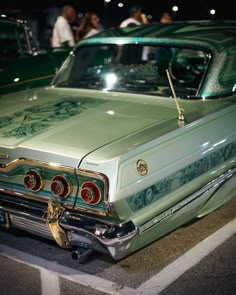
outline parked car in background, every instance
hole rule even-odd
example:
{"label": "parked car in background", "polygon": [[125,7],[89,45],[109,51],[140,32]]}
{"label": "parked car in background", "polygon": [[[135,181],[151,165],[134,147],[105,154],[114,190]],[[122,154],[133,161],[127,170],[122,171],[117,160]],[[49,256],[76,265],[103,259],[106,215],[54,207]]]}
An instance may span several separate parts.
{"label": "parked car in background", "polygon": [[52,79],[56,71],[61,65],[64,60],[68,55],[71,48],[40,48],[34,39],[30,28],[26,21],[4,17],[0,17],[0,95],[6,93],[27,89],[40,86],[48,85]]}
{"label": "parked car in background", "polygon": [[149,24],[131,28],[119,28],[108,30],[78,43],[57,73],[49,86],[10,94],[0,97],[0,221],[2,226],[19,228],[47,238],[53,238],[61,247],[71,249],[73,257],[83,262],[92,251],[109,254],[114,260],[119,260],[158,239],[195,218],[200,218],[223,205],[236,195],[236,71],[236,22],[218,21],[196,21],[165,24]]}

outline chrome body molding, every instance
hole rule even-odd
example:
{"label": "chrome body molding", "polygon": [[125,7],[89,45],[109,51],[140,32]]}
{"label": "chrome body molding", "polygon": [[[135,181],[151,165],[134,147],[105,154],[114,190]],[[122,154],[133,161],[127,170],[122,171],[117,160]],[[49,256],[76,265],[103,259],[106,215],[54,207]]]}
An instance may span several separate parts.
{"label": "chrome body molding", "polygon": [[[5,196],[6,195],[13,200],[19,202],[24,202],[24,200],[38,201],[39,202],[43,204],[48,204],[48,203],[50,199],[49,197],[43,198],[39,196],[36,196],[32,194],[25,194],[16,191],[3,188],[0,188],[0,195],[2,192]],[[94,209],[92,210],[88,208],[76,207],[76,208],[69,204],[67,204],[63,206],[67,209],[72,209],[76,212],[81,212],[85,213],[95,214],[99,216],[106,216],[107,214],[106,212],[102,212],[98,210]],[[110,205],[107,203],[106,202],[108,210],[110,210]],[[18,200],[16,199],[18,196]]]}
{"label": "chrome body molding", "polygon": [[0,158],[9,158],[9,155],[0,153]]}
{"label": "chrome body molding", "polygon": [[[9,157],[9,155],[8,154],[4,154],[0,153],[0,159],[8,159]],[[4,163],[0,163],[0,169],[3,168],[7,167],[6,166],[6,164]]]}
{"label": "chrome body molding", "polygon": [[[57,163],[52,163],[50,164],[42,161],[38,161],[27,158],[19,158],[5,164],[5,168],[4,166],[0,171],[5,172],[9,172],[14,169],[21,166],[22,165],[27,165],[35,167],[46,168],[55,169],[55,166],[58,171],[70,172],[74,172],[74,168],[62,166],[63,165],[57,165]],[[9,157],[5,157],[6,159]]]}
{"label": "chrome body molding", "polygon": [[43,199],[43,198],[39,196],[35,196],[35,195],[28,193],[30,194],[23,193],[16,191],[13,189],[0,188],[0,193],[4,193],[3,194],[8,196],[14,200],[15,201],[17,201],[17,197],[19,200],[19,198],[23,200],[28,200],[37,201],[41,203],[45,203],[47,204],[49,199],[48,197]]}
{"label": "chrome body molding", "polygon": [[[52,163],[35,160],[28,158],[19,158],[4,164],[4,168],[0,166],[0,172],[3,172],[8,173],[12,170],[23,165],[33,166],[33,167],[49,169],[58,171],[58,173],[61,172],[74,173],[80,174],[84,176],[96,177],[98,179],[103,180],[105,176],[101,173],[96,172],[92,171],[88,171],[88,170],[64,166],[56,163]],[[9,158],[9,156],[5,154],[0,154],[0,159],[2,155],[2,158],[7,159]]]}
{"label": "chrome body molding", "polygon": [[[43,79],[50,79],[54,77],[54,73],[46,75],[44,75],[33,78],[27,79],[17,82],[17,85],[22,85],[27,84],[34,81],[39,81]],[[9,83],[2,85],[0,85],[0,89],[3,89],[7,87],[11,87],[16,85],[16,83],[14,82],[10,83]]]}
{"label": "chrome body molding", "polygon": [[206,185],[198,191],[189,196],[178,203],[161,214],[158,215],[153,218],[139,227],[138,230],[139,230],[139,234],[143,234],[143,233],[151,228],[155,225],[163,221],[195,200],[201,198],[209,198],[209,195],[211,195],[222,185],[233,176],[236,176],[236,168],[233,169],[228,171],[225,174],[218,177]]}

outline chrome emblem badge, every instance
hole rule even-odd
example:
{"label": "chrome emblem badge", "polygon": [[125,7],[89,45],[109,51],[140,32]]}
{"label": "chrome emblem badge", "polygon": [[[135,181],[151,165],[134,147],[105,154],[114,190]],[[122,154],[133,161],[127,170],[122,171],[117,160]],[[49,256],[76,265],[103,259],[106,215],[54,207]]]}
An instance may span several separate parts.
{"label": "chrome emblem badge", "polygon": [[148,168],[147,163],[143,160],[138,160],[136,164],[136,168],[139,175],[143,176],[147,174],[148,170]]}

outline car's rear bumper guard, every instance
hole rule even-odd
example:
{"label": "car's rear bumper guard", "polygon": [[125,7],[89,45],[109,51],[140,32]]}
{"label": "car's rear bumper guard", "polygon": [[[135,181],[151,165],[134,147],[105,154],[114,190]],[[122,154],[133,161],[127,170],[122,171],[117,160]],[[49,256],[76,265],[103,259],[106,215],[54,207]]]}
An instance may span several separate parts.
{"label": "car's rear bumper guard", "polygon": [[80,221],[74,220],[70,213],[70,218],[65,217],[68,213],[66,211],[60,222],[61,227],[66,230],[69,243],[73,248],[83,248],[90,249],[110,255],[113,259],[118,260],[128,255],[130,248],[131,243],[134,237],[137,233],[137,229],[131,221],[121,224],[115,225],[111,225],[94,220],[89,220],[83,217]]}
{"label": "car's rear bumper guard", "polygon": [[36,235],[55,240],[62,248],[72,248],[73,250],[78,248],[91,249],[106,254],[110,255],[113,259],[118,260],[128,255],[129,253],[131,243],[134,237],[137,233],[137,229],[131,221],[126,223],[114,225],[82,215],[69,210],[64,209],[59,203],[48,203],[48,207],[45,208],[45,204],[34,206],[36,205],[29,202],[22,207],[18,202],[10,202],[8,197],[1,194],[0,203],[0,208],[4,210],[9,216],[10,226],[18,228]]}

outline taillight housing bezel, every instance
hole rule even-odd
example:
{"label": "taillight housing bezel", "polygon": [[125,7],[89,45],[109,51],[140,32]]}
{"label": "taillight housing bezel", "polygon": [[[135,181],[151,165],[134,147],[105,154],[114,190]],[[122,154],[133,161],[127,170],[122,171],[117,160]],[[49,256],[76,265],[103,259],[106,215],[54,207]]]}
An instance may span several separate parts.
{"label": "taillight housing bezel", "polygon": [[[63,206],[68,209],[102,216],[106,216],[110,214],[110,207],[108,198],[109,184],[109,179],[104,173],[77,168],[63,166],[53,162],[51,163],[42,162],[29,159],[21,158],[20,160],[14,163],[14,167],[19,170],[20,169],[24,169],[23,180],[22,181],[25,189],[22,190],[24,194],[23,196],[28,199],[32,199],[45,202],[49,201],[51,198],[56,196]],[[55,194],[55,189],[51,189],[55,182],[62,180],[63,179],[65,188]],[[83,200],[80,195],[81,191],[81,187],[83,191],[82,195],[83,197],[84,189],[91,189],[92,198]],[[30,194],[26,193],[25,188],[26,189],[34,194]],[[27,179],[31,181],[31,185],[27,184]],[[37,180],[36,182],[34,176],[35,176]]]}
{"label": "taillight housing bezel", "polygon": [[[106,175],[102,173],[89,170],[81,169],[76,169],[76,173],[79,185],[79,189],[76,201],[74,205],[74,210],[85,211],[94,214],[103,215],[101,216],[106,216],[111,213],[110,212],[110,208],[108,198],[109,184],[109,180],[107,176]],[[99,195],[93,200],[89,202],[87,202],[81,197],[81,193],[88,183],[92,183],[92,186],[99,190]]]}
{"label": "taillight housing bezel", "polygon": [[[90,205],[96,205],[100,202],[102,198],[102,194],[100,188],[94,182],[90,181],[87,181],[83,183],[80,189],[80,196],[84,202]],[[88,198],[88,200],[85,199]]]}
{"label": "taillight housing bezel", "polygon": [[66,178],[65,176],[61,175],[58,175],[54,176],[51,182],[50,187],[52,194],[59,197],[62,199],[64,199],[68,197],[72,192],[72,188],[69,182]]}
{"label": "taillight housing bezel", "polygon": [[33,192],[37,192],[41,190],[44,186],[45,184],[45,180],[43,180],[43,179],[37,170],[33,169],[29,169],[25,174],[23,180],[24,186],[28,189]]}

